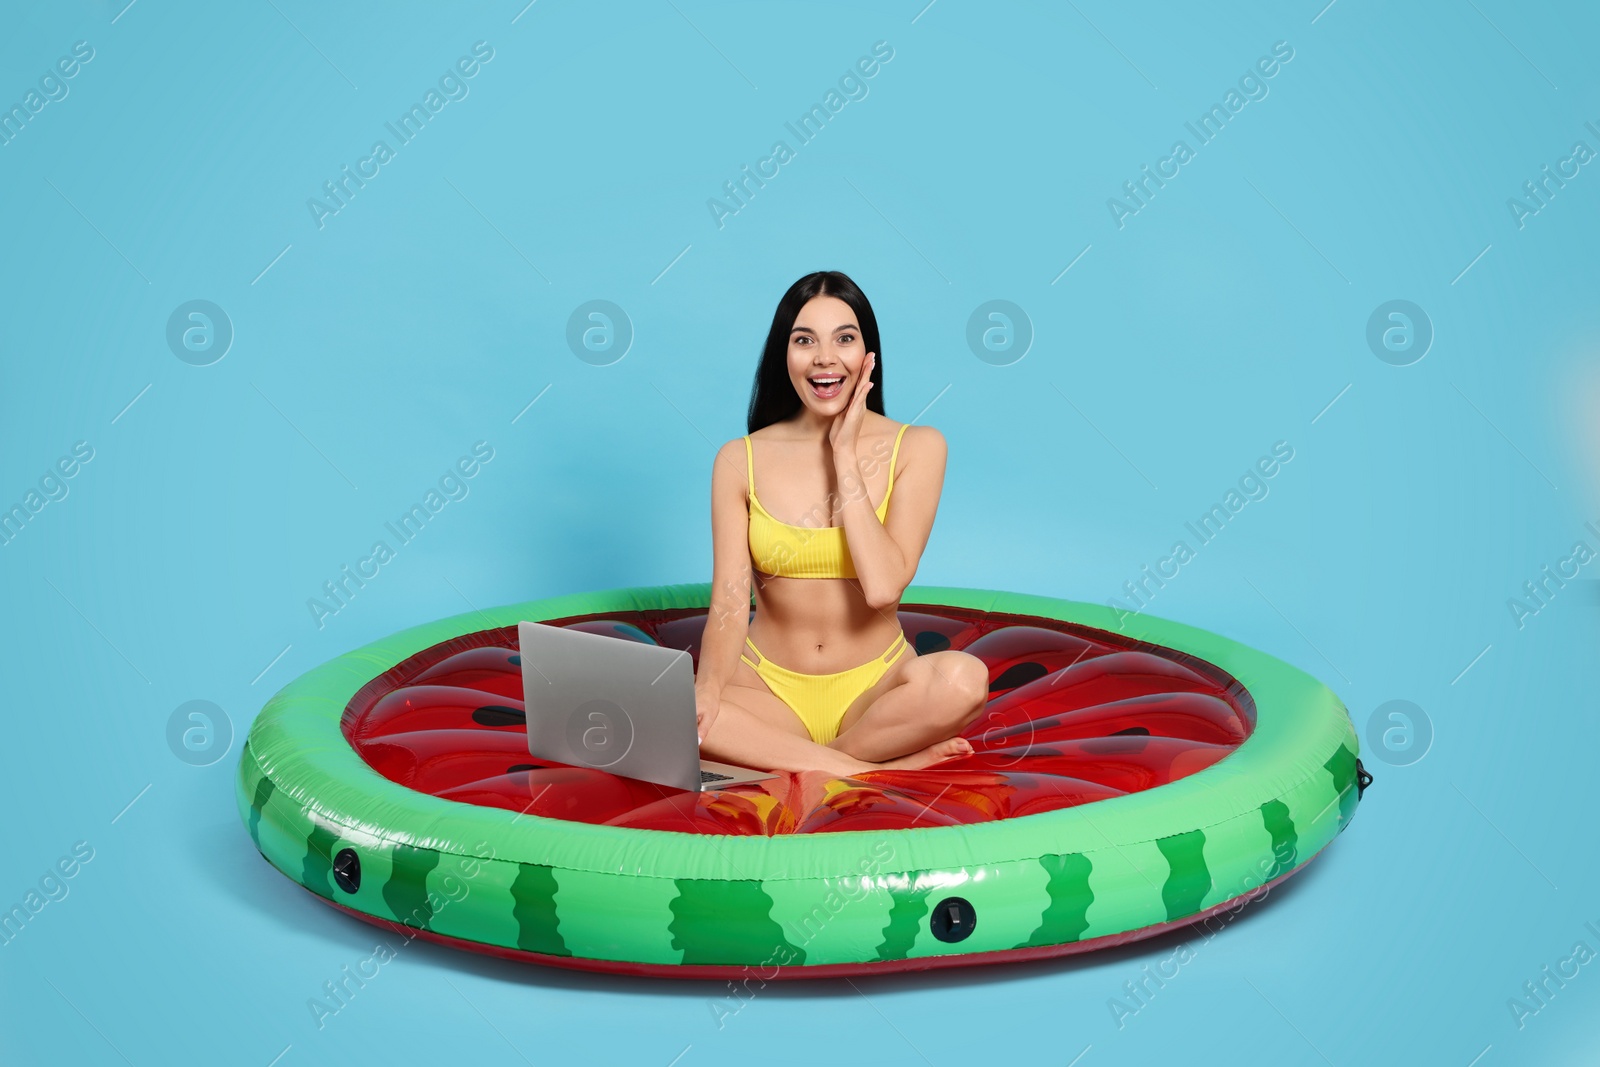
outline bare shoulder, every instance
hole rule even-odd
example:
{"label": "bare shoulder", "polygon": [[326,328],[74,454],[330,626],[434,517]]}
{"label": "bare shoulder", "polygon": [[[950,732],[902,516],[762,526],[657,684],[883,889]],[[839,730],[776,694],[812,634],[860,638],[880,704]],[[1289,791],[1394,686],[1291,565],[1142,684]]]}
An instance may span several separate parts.
{"label": "bare shoulder", "polygon": [[941,432],[931,425],[908,424],[904,435],[902,452],[909,451],[915,455],[942,460],[947,454],[947,443]]}
{"label": "bare shoulder", "polygon": [[729,440],[719,447],[713,462],[714,481],[718,477],[731,477],[736,474],[740,482],[745,481],[746,467],[746,451],[744,437]]}
{"label": "bare shoulder", "polygon": [[895,472],[902,473],[908,470],[925,471],[936,479],[942,479],[947,457],[946,441],[940,431],[931,426],[906,423],[894,428],[873,446],[882,460],[888,460],[890,453],[889,444],[894,441],[894,453],[898,458],[893,464]]}

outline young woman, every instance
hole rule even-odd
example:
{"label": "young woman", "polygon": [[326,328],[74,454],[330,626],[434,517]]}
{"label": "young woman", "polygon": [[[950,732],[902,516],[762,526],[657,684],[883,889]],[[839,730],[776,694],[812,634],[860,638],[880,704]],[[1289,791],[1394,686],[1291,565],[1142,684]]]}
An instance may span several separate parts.
{"label": "young woman", "polygon": [[[933,427],[897,423],[884,416],[878,330],[871,306],[854,282],[839,272],[817,272],[799,279],[783,297],[772,320],[748,413],[749,435],[726,443],[715,458],[712,483],[713,584],[696,679],[697,720],[704,757],[772,771],[820,770],[843,776],[880,768],[918,768],[972,752],[959,732],[984,710],[988,669],[977,657],[954,649],[910,654],[896,611],[927,542],[941,492],[946,459],[946,441]],[[756,575],[754,620],[749,617],[752,574]]]}

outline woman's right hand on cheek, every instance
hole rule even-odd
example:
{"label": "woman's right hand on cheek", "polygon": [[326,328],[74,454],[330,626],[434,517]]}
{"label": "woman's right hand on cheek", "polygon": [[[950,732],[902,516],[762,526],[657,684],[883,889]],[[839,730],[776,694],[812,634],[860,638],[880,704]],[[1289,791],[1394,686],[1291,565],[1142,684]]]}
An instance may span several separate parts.
{"label": "woman's right hand on cheek", "polygon": [[720,696],[707,689],[695,688],[697,733],[701,745],[709,733],[720,711]]}

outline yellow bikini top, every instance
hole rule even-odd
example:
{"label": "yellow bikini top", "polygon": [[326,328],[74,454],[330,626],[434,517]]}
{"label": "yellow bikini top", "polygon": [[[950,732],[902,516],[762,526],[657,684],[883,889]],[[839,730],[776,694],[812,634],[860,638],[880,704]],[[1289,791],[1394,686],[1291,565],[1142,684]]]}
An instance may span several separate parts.
{"label": "yellow bikini top", "polygon": [[[843,526],[801,527],[781,522],[767,512],[755,495],[750,438],[747,434],[744,438],[747,455],[750,512],[748,544],[756,569],[766,575],[796,578],[856,578]],[[894,480],[894,471],[901,439],[908,424],[902,424],[896,436],[890,463],[890,474],[884,498],[875,510],[880,523],[884,520]]]}

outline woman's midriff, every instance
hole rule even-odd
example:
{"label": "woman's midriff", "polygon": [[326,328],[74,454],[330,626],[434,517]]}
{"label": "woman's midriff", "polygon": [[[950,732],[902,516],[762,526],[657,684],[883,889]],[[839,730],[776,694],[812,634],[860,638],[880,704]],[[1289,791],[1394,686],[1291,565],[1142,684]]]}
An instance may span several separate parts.
{"label": "woman's midriff", "polygon": [[876,610],[866,603],[857,583],[847,579],[808,579],[754,576],[756,608],[749,629],[750,640],[777,664],[794,671],[810,674],[836,673],[863,664],[888,646],[901,631],[895,607]]}

